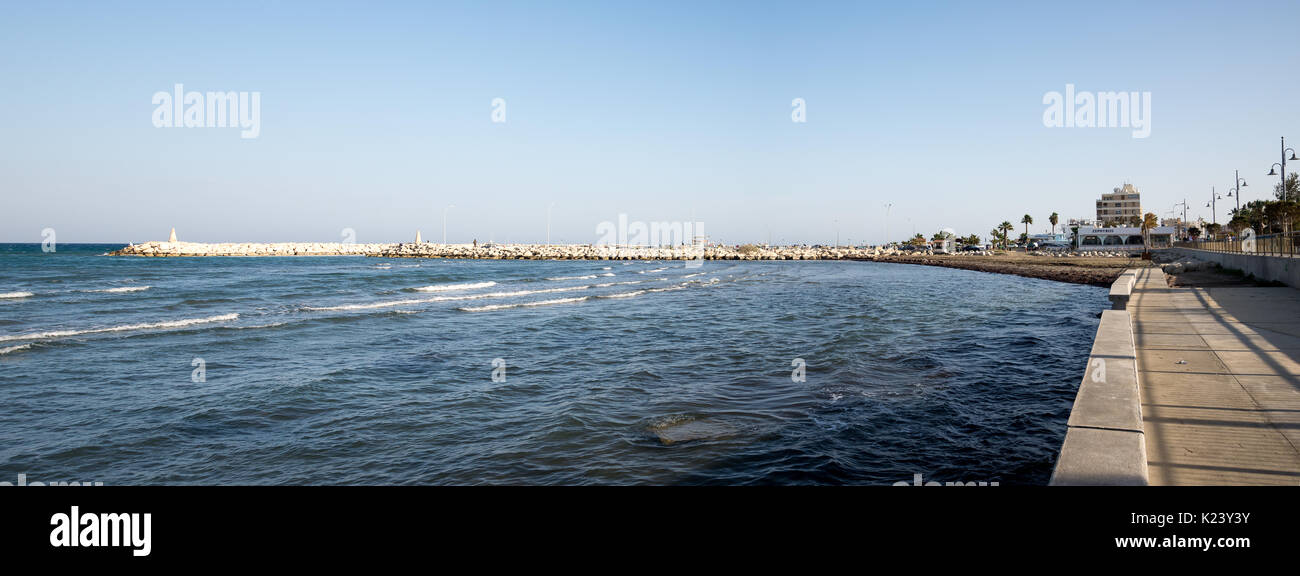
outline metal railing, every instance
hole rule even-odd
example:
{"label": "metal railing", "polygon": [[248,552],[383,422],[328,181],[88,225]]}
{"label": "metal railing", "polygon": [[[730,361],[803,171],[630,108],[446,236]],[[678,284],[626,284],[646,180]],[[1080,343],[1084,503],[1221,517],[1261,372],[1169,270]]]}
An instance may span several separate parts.
{"label": "metal railing", "polygon": [[1204,250],[1216,252],[1251,254],[1266,256],[1295,256],[1300,255],[1300,232],[1294,232],[1287,234],[1269,234],[1259,235],[1253,238],[1232,237],[1215,239],[1206,239],[1176,242],[1174,247]]}

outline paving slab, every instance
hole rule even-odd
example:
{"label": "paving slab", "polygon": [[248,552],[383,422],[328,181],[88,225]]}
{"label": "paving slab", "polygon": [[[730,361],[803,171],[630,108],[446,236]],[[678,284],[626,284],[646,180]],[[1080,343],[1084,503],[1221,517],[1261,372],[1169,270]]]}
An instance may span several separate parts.
{"label": "paving slab", "polygon": [[1132,319],[1149,481],[1152,485],[1300,485],[1300,365],[1300,290],[1261,287],[1170,288],[1158,268],[1140,272],[1127,307]]}

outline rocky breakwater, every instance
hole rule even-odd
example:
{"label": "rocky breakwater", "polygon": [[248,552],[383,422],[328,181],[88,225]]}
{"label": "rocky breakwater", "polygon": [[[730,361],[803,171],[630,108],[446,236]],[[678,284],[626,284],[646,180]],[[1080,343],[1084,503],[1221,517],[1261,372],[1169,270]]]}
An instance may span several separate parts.
{"label": "rocky breakwater", "polygon": [[522,260],[687,260],[701,258],[709,260],[867,260],[890,255],[894,251],[865,248],[788,246],[779,247],[741,246],[711,246],[702,250],[686,246],[666,247],[584,245],[494,244],[443,244],[420,242],[379,244],[290,242],[286,243],[231,243],[148,242],[130,245],[110,254],[120,256],[173,257],[234,256],[323,256],[354,255],[396,258],[515,259]]}
{"label": "rocky breakwater", "polygon": [[806,247],[711,246],[702,250],[686,246],[670,247],[611,246],[599,245],[541,245],[523,244],[447,245],[427,243],[404,243],[395,245],[375,255],[385,257],[491,259],[550,260],[688,260],[701,258],[708,260],[851,260],[869,259],[881,255],[882,251],[862,248],[850,248]]}
{"label": "rocky breakwater", "polygon": [[310,256],[328,256],[351,255],[373,256],[390,249],[395,244],[323,243],[297,242],[275,243],[207,243],[185,242],[156,242],[156,241],[130,245],[109,254],[117,256],[171,257],[193,257],[216,256],[239,257]]}

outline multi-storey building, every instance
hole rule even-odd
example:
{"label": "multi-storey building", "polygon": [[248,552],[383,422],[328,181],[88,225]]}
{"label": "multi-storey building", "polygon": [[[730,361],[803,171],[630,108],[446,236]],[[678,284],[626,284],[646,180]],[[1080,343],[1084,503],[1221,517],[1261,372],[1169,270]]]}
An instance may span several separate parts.
{"label": "multi-storey building", "polygon": [[1126,183],[1121,187],[1115,188],[1113,193],[1102,195],[1100,199],[1096,201],[1096,220],[1104,225],[1124,225],[1134,221],[1134,219],[1140,220],[1142,216],[1140,193],[1133,185]]}

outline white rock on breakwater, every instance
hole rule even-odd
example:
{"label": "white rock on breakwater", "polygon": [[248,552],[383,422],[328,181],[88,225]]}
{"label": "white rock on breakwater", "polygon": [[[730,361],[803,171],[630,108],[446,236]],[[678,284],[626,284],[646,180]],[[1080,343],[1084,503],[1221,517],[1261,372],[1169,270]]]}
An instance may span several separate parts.
{"label": "white rock on breakwater", "polygon": [[[327,256],[352,255],[386,257],[547,260],[687,260],[697,258],[699,253],[688,247],[622,247],[583,245],[491,244],[387,243],[322,243],[300,242],[274,243],[221,243],[159,242],[155,241],[131,245],[110,254],[120,256],[177,257],[227,256],[232,257],[285,256]],[[720,246],[705,248],[703,258],[709,260],[819,260],[866,259],[895,253],[895,251],[870,248],[842,248],[797,246],[764,248],[755,246],[733,247]],[[923,255],[927,252],[913,252],[912,255]]]}
{"label": "white rock on breakwater", "polygon": [[159,242],[155,241],[131,245],[120,250],[110,253],[110,255],[121,255],[155,257],[216,256],[320,256],[343,255],[374,255],[397,244],[316,243],[291,242],[285,243],[207,243],[185,242]]}

